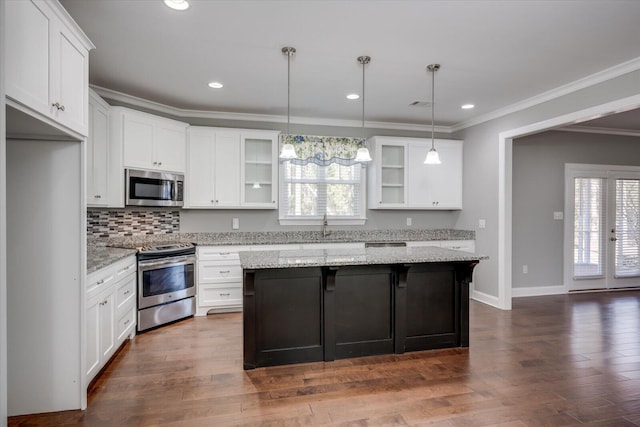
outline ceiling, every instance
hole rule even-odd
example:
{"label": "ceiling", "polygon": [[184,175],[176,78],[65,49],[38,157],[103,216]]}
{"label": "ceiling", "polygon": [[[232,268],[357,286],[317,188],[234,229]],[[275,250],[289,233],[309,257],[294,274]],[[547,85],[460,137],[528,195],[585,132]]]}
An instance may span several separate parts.
{"label": "ceiling", "polygon": [[[291,122],[361,120],[361,100],[351,101],[344,96],[362,89],[362,68],[356,57],[369,54],[372,62],[366,66],[366,118],[368,126],[396,124],[430,124],[430,107],[409,107],[410,102],[431,100],[430,77],[425,68],[430,63],[442,64],[436,75],[436,125],[451,126],[468,122],[623,63],[640,57],[640,0],[605,1],[482,1],[398,1],[356,0],[351,1],[191,0],[188,11],[178,12],[167,8],[161,0],[60,0],[96,46],[90,57],[90,81],[93,85],[181,109],[270,116],[275,122],[287,117],[287,60],[280,50],[286,45],[298,49],[291,62]],[[219,81],[225,86],[217,91],[207,87],[209,81]],[[477,105],[471,110],[460,109],[465,102]]]}

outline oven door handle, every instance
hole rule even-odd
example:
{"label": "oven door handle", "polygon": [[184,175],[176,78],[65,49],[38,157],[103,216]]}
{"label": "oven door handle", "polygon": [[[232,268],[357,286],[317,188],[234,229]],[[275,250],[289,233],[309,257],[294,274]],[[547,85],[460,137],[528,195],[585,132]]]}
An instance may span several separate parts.
{"label": "oven door handle", "polygon": [[173,257],[169,259],[140,261],[138,262],[138,266],[139,270],[146,270],[150,268],[160,267],[169,265],[176,266],[183,265],[191,263],[195,263],[195,257],[191,256],[183,256],[181,257]]}

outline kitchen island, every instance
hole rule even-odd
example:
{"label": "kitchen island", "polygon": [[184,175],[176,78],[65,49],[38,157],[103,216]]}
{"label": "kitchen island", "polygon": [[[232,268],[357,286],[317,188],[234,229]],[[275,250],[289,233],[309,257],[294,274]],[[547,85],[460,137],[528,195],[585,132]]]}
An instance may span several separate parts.
{"label": "kitchen island", "polygon": [[359,249],[336,249],[289,251],[263,251],[241,252],[240,259],[243,270],[243,295],[244,369],[266,366],[318,361],[331,361],[336,359],[452,347],[469,347],[469,286],[474,266],[486,256],[434,247],[370,247]]}

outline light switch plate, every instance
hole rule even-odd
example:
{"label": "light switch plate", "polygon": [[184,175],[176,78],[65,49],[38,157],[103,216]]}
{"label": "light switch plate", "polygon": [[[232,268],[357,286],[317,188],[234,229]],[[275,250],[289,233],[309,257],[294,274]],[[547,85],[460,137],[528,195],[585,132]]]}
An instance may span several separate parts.
{"label": "light switch plate", "polygon": [[408,226],[412,226],[412,219],[411,217],[407,217],[406,220],[406,225]]}
{"label": "light switch plate", "polygon": [[479,219],[478,224],[478,228],[481,229],[485,229],[486,227],[486,220],[484,219]]}
{"label": "light switch plate", "polygon": [[563,220],[563,212],[561,211],[557,211],[553,213],[554,220]]}
{"label": "light switch plate", "polygon": [[232,218],[232,229],[237,230],[239,229],[239,218]]}

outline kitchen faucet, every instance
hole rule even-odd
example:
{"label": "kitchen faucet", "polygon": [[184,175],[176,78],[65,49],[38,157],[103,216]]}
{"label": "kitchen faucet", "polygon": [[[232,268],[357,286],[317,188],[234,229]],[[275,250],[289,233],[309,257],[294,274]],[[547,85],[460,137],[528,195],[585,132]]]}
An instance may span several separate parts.
{"label": "kitchen faucet", "polygon": [[322,229],[323,237],[324,238],[325,238],[329,235],[332,233],[329,231],[327,231],[328,221],[326,211],[323,217]]}

